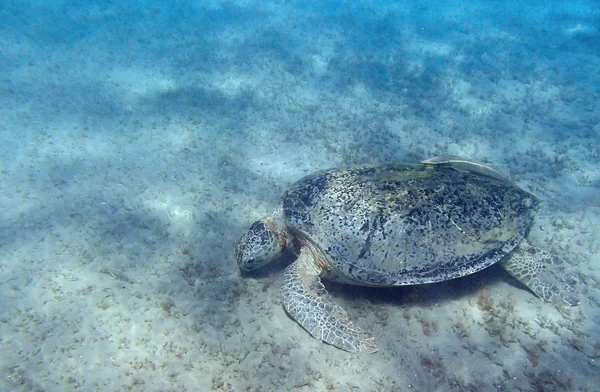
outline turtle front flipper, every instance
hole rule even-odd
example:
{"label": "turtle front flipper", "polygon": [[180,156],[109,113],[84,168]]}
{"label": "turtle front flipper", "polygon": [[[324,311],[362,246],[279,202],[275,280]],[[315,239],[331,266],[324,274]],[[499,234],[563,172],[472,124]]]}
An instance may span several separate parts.
{"label": "turtle front flipper", "polygon": [[526,286],[536,295],[546,301],[562,307],[568,307],[578,305],[579,299],[574,289],[576,281],[567,274],[565,270],[564,261],[546,251],[530,245],[526,241],[522,241],[520,245],[516,247],[509,258],[501,262],[501,265],[514,277]]}
{"label": "turtle front flipper", "polygon": [[316,265],[312,252],[304,246],[297,260],[285,270],[282,284],[283,304],[287,313],[315,338],[350,352],[359,351],[375,352],[377,349],[374,337],[356,326],[349,319],[344,309],[333,302],[320,280],[319,274],[320,270]]}

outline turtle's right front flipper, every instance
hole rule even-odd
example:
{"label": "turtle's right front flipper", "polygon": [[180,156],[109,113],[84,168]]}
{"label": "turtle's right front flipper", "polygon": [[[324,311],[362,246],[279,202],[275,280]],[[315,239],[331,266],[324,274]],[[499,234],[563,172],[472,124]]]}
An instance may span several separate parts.
{"label": "turtle's right front flipper", "polygon": [[282,283],[283,305],[288,314],[315,338],[350,352],[359,351],[375,352],[377,349],[374,337],[356,326],[349,319],[344,309],[333,302],[321,282],[319,275],[320,271],[316,265],[310,250],[304,247],[301,251],[300,255],[294,263],[286,268]]}

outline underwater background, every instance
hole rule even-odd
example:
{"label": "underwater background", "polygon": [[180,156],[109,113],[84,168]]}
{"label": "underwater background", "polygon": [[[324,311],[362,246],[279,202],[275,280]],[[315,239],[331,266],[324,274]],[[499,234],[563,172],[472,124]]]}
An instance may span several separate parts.
{"label": "underwater background", "polygon": [[[0,391],[19,391],[597,391],[600,380],[600,4],[596,1],[243,1],[8,1],[0,3],[0,353]],[[577,283],[580,305],[565,311],[540,300],[496,265],[472,276],[438,284],[381,289],[326,283],[326,287],[354,321],[377,337],[379,351],[373,354],[350,354],[312,338],[282,310],[279,283],[290,256],[250,276],[241,275],[233,255],[236,242],[253,221],[271,213],[280,204],[280,195],[289,185],[315,170],[369,163],[416,162],[447,153],[493,163],[517,184],[543,200],[528,240],[565,258]]]}

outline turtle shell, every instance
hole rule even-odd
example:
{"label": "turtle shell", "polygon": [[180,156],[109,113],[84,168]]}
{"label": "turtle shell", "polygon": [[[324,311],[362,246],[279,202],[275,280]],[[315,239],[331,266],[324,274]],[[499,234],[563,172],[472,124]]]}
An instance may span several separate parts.
{"label": "turtle shell", "polygon": [[474,171],[460,170],[444,165],[418,164],[388,164],[375,166],[364,166],[343,170],[337,169],[318,172],[301,179],[286,191],[283,198],[283,210],[288,229],[298,237],[308,239],[324,253],[323,277],[348,283],[377,286],[409,285],[443,281],[471,274],[492,265],[508,254],[526,235],[532,223],[537,200],[534,196],[508,182]]}

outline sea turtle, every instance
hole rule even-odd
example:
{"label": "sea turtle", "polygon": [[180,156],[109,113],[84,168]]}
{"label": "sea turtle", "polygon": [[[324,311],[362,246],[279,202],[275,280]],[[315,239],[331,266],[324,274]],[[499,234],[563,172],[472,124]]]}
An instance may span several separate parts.
{"label": "sea turtle", "polygon": [[315,338],[348,351],[376,351],[375,339],[351,321],[342,307],[334,303],[321,282],[321,278],[357,285],[386,287],[440,282],[472,274],[498,262],[513,276],[539,297],[560,306],[575,306],[579,301],[573,289],[576,281],[564,274],[564,264],[562,260],[528,244],[525,238],[531,226],[538,201],[535,196],[516,186],[494,168],[468,159],[451,156],[436,158],[416,164],[384,164],[321,171],[299,180],[283,194],[283,206],[271,216],[253,223],[237,244],[235,255],[241,271],[254,270],[277,258],[291,244],[299,253],[297,259],[285,270],[281,288],[285,311]]}

